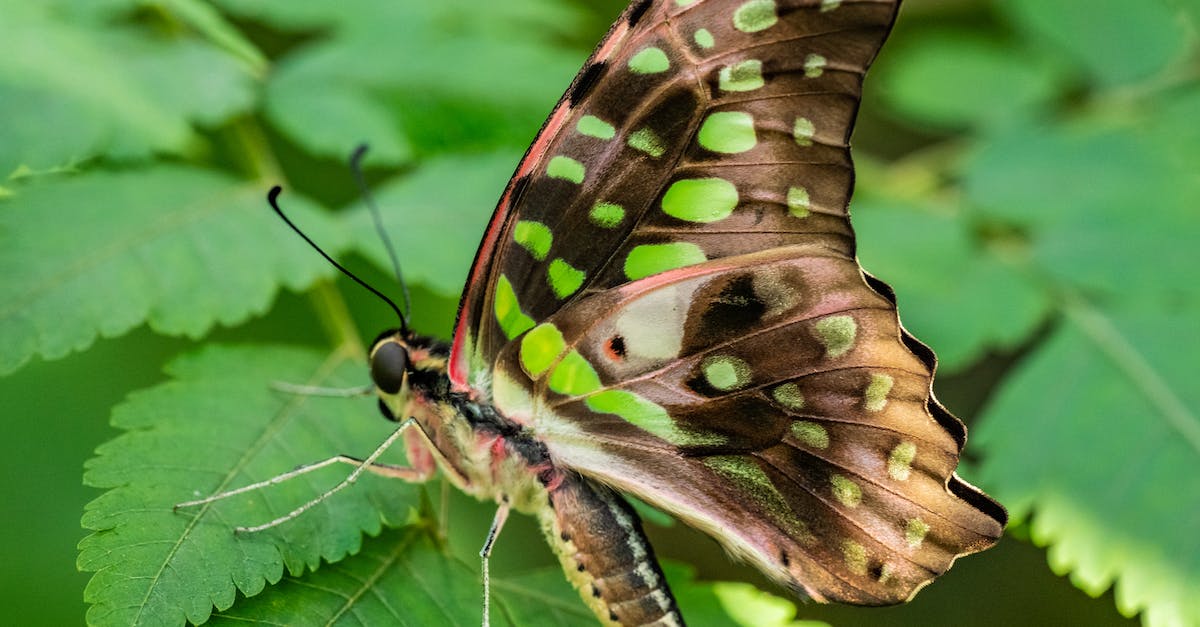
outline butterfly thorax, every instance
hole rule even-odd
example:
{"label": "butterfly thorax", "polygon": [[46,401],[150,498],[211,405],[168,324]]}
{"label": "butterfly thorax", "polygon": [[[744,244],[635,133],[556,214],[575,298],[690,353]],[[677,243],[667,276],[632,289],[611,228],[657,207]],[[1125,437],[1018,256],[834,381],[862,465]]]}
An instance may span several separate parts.
{"label": "butterfly thorax", "polygon": [[545,487],[557,481],[557,473],[551,464],[547,448],[524,427],[504,416],[481,393],[453,391],[447,371],[449,346],[435,338],[391,331],[380,336],[372,350],[372,372],[376,372],[381,348],[389,344],[403,348],[407,357],[399,390],[392,394],[377,382],[381,411],[391,420],[416,419],[422,433],[414,433],[407,439],[410,461],[415,464],[436,462],[460,489],[482,500],[507,500],[519,511],[533,513],[545,504]]}

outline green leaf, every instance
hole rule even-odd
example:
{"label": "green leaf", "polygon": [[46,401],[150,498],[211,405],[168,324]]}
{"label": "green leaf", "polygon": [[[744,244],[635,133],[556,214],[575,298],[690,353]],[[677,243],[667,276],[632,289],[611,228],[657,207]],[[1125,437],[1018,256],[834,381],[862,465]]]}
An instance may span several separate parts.
{"label": "green leaf", "polygon": [[793,602],[763,591],[747,583],[729,582],[696,582],[694,568],[684,564],[668,562],[663,564],[664,572],[689,625],[693,627],[724,627],[730,625],[745,627],[829,627],[825,622],[796,620],[797,608]]}
{"label": "green leaf", "polygon": [[1050,548],[1050,562],[1056,573],[1069,573],[1075,585],[1096,596],[1114,584],[1118,608],[1126,615],[1142,612],[1147,626],[1200,624],[1200,547],[1194,539],[1200,519],[1200,421],[1194,409],[1200,405],[1200,389],[1193,379],[1200,370],[1200,340],[1196,334],[1197,308],[1170,311],[1098,309],[1083,303],[1074,303],[1060,328],[1008,378],[972,435],[972,443],[988,452],[977,476],[1019,519],[1031,517],[1033,540]]}
{"label": "green leaf", "polygon": [[371,149],[366,156],[366,163],[373,165],[399,165],[412,158],[412,149],[407,138],[398,128],[398,120],[379,100],[352,85],[333,90],[314,90],[312,85],[302,81],[289,81],[282,79],[275,84],[266,103],[267,112],[281,131],[314,154],[343,159],[359,144],[365,141],[369,143]]}
{"label": "green leaf", "polygon": [[363,532],[379,534],[381,520],[397,526],[409,519],[418,487],[366,474],[353,486],[284,525],[260,533],[233,534],[233,526],[267,522],[314,497],[346,475],[349,467],[335,466],[263,490],[173,512],[173,504],[273,477],[302,463],[318,461],[340,453],[365,456],[396,427],[380,421],[371,400],[298,396],[271,390],[272,380],[341,388],[361,384],[366,376],[360,360],[343,354],[326,357],[310,350],[258,347],[210,347],[175,360],[167,369],[173,380],[132,396],[114,410],[113,424],[126,433],[96,449],[98,455],[86,464],[85,483],[109,490],[88,505],[82,524],[94,532],[80,543],[79,569],[95,573],[85,592],[89,625],[156,625],[206,621],[213,606],[226,610],[240,593],[252,597],[282,577],[285,569],[294,576],[359,551]]}
{"label": "green leaf", "polygon": [[[45,0],[44,2],[36,3],[52,9],[55,14],[74,20],[78,20],[82,22],[91,22],[97,25],[101,25],[130,12],[135,9],[142,0]],[[16,0],[0,0],[7,5],[23,4]]]}
{"label": "green leaf", "polygon": [[[397,251],[406,280],[423,283],[445,294],[456,294],[460,292],[489,216],[519,159],[516,153],[496,153],[484,155],[447,157],[429,161],[408,175],[380,188],[377,197],[386,231]],[[390,270],[391,265],[368,212],[362,205],[352,208],[349,218],[355,248],[382,268]]]}
{"label": "green leaf", "polygon": [[676,523],[675,519],[670,515],[656,508],[637,498],[627,494],[623,494],[624,499],[632,506],[639,516],[644,522],[653,524],[662,527],[673,527]]}
{"label": "green leaf", "polygon": [[1200,0],[1165,0],[1167,5],[1176,9],[1186,23],[1190,25],[1194,32],[1200,32],[1196,30],[1200,23]]}
{"label": "green leaf", "polygon": [[863,266],[896,289],[901,320],[912,333],[936,350],[941,368],[952,372],[973,363],[992,349],[1012,349],[1025,340],[1048,314],[1048,296],[1027,277],[1027,261],[1012,251],[981,245],[973,240],[968,222],[960,215],[936,213],[900,203],[867,200],[854,204],[854,226],[859,238],[859,253]]}
{"label": "green leaf", "polygon": [[1124,213],[1131,216],[1131,222],[1142,216],[1127,209],[1141,203],[1149,195],[1167,193],[1162,187],[1169,183],[1169,174],[1155,147],[1128,130],[1111,130],[1094,123],[1081,122],[1070,126],[1063,124],[1011,128],[984,138],[981,147],[967,164],[964,185],[969,200],[989,215],[1036,228],[1071,225],[1101,216],[1117,217]]}
{"label": "green leaf", "polygon": [[995,4],[1025,32],[1046,42],[1053,50],[1062,52],[1089,74],[1092,82],[1104,88],[1147,79],[1173,63],[1183,61],[1190,39],[1187,26],[1166,0],[1146,0],[1139,2],[1120,0],[1060,0],[1053,2],[1042,0],[1009,0]]}
{"label": "green leaf", "polygon": [[[423,527],[385,531],[380,537],[365,540],[362,550],[351,558],[299,577],[287,577],[257,596],[239,602],[232,607],[215,615],[210,625],[242,625],[249,623],[272,625],[320,624],[327,625],[467,625],[479,622],[482,608],[481,588],[477,573],[437,548]],[[587,611],[577,601],[580,611]]]}
{"label": "green leaf", "polygon": [[141,0],[144,5],[159,6],[175,15],[195,29],[215,45],[241,59],[256,76],[261,76],[266,72],[268,63],[262,52],[244,36],[210,4],[197,0]]}
{"label": "green leaf", "polygon": [[[336,25],[328,35],[279,59],[267,87],[268,119],[309,152],[342,155],[357,142],[413,144],[419,152],[504,146],[526,142],[583,61],[584,50],[567,50],[553,36],[579,23],[578,11],[561,6],[548,10],[546,0],[525,0],[512,3],[471,4],[451,3],[364,3],[361,11],[339,4],[334,18],[326,8],[308,13],[287,8],[297,15],[279,16],[275,5],[257,6],[261,19],[279,19],[295,25],[332,19]],[[314,116],[330,108],[347,114],[330,130],[330,119],[318,120]],[[322,97],[314,108],[310,95],[337,91],[337,98]],[[395,163],[400,158],[380,151],[379,163]],[[394,112],[381,108],[378,99],[385,98]],[[400,138],[393,129],[403,127],[406,136]]]}
{"label": "green leaf", "polygon": [[0,137],[5,149],[0,155],[0,176],[6,176],[19,166],[40,170],[77,162],[101,154],[125,158],[145,158],[155,151],[184,153],[198,141],[191,122],[211,124],[248,109],[253,103],[252,78],[230,56],[191,40],[151,37],[124,27],[97,28],[93,25],[70,21],[41,3],[10,3],[0,23],[0,117],[20,123],[4,125]]}
{"label": "green leaf", "polygon": [[[209,624],[216,626],[252,623],[276,625],[314,624],[335,625],[472,625],[480,622],[482,611],[482,586],[477,566],[469,566],[435,545],[425,528],[410,527],[365,540],[362,551],[350,558],[300,577],[287,577],[258,596],[242,601],[215,616]],[[560,568],[554,567],[517,574],[493,573],[491,623],[516,627],[586,624],[593,620],[591,612],[581,603],[577,592],[567,583]]]}
{"label": "green leaf", "polygon": [[[212,625],[231,625],[249,622],[273,625],[313,624],[340,625],[466,625],[478,623],[482,609],[482,590],[477,566],[467,564],[437,547],[424,528],[410,527],[365,540],[361,553],[312,573],[286,578],[252,599],[243,600],[213,617]],[[664,570],[689,624],[697,627],[737,625],[748,627],[827,627],[823,622],[794,620],[798,609],[793,603],[743,583],[695,581],[693,569],[680,563],[665,563]],[[580,602],[578,592],[568,584],[560,567],[555,566],[516,573],[492,573],[492,623],[519,627],[593,624],[593,614]]]}
{"label": "green leaf", "polygon": [[[1200,126],[1193,122],[1200,117],[1200,83],[1192,82],[1183,88],[1165,92],[1142,104],[1146,114],[1138,131],[1158,152],[1165,171],[1172,174],[1183,174],[1190,171],[1200,160]],[[1171,179],[1170,185],[1180,199],[1196,198],[1200,193],[1200,177],[1184,176]]]}
{"label": "green leaf", "polygon": [[[8,273],[0,286],[0,373],[12,371],[36,353],[50,360],[87,347],[99,335],[112,338],[146,322],[159,333],[200,337],[216,324],[232,325],[266,311],[280,286],[300,291],[331,272],[331,268],[283,225],[268,208],[262,187],[200,170],[166,166],[122,173],[99,172],[68,178],[41,179],[20,189],[0,210],[0,265]],[[302,197],[282,198],[295,220],[332,252],[344,244],[344,234]]]}
{"label": "green leaf", "polygon": [[214,126],[238,114],[251,110],[255,102],[255,85],[247,71],[239,67],[229,55],[201,42],[186,40],[158,41],[143,40],[129,42],[124,52],[129,56],[123,61],[124,70],[136,78],[162,110],[182,116],[191,122]]}
{"label": "green leaf", "polygon": [[581,602],[579,593],[567,581],[561,567],[555,566],[513,574],[492,574],[492,595],[498,606],[492,612],[493,622],[502,617],[504,623],[515,627],[536,626],[556,627],[561,625],[590,624],[595,622],[594,614]]}
{"label": "green leaf", "polygon": [[578,32],[581,20],[581,11],[559,0],[512,0],[502,3],[465,3],[460,1],[440,3],[400,3],[375,0],[346,0],[335,5],[326,3],[297,3],[292,0],[260,0],[251,4],[235,0],[217,0],[215,4],[222,6],[229,13],[289,30],[326,29],[332,27],[340,31],[359,32],[402,31],[406,33],[432,29],[448,33],[471,31],[501,34],[519,29],[524,30],[526,35],[551,39]]}
{"label": "green leaf", "polygon": [[889,51],[885,61],[892,71],[881,75],[883,94],[895,108],[915,121],[944,128],[1001,122],[1020,116],[1027,116],[1047,107],[1060,89],[1061,73],[1047,59],[1030,55],[1017,47],[981,38],[977,32],[965,31],[933,31],[911,41],[907,46]]}
{"label": "green leaf", "polygon": [[1018,129],[988,140],[967,166],[965,186],[969,200],[986,215],[1016,225],[1027,233],[1035,264],[1052,276],[1073,285],[1130,299],[1145,298],[1160,300],[1200,297],[1200,289],[1195,281],[1183,281],[1169,269],[1191,266],[1195,254],[1187,245],[1162,245],[1182,233],[1200,232],[1200,213],[1195,211],[1195,198],[1200,189],[1195,174],[1196,149],[1178,141],[1160,141],[1148,128],[1166,134],[1174,133],[1185,113],[1200,113],[1199,98],[1178,101],[1177,120],[1159,126],[1140,119],[1110,123],[1084,120],[1075,124]]}

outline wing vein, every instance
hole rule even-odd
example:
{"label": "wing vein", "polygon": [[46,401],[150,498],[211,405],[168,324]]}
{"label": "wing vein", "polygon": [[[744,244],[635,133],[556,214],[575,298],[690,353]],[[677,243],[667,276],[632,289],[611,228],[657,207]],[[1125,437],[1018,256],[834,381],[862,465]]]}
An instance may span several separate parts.
{"label": "wing vein", "polygon": [[[873,310],[890,311],[892,307],[883,306],[879,307],[857,307],[792,319],[782,323],[762,328],[745,335],[720,343],[710,345],[703,350],[691,354],[686,357],[692,360],[716,350],[727,347],[737,342],[752,338],[762,334],[836,313],[843,313],[855,311],[869,311]],[[591,394],[601,391],[620,388],[632,383],[643,381],[664,373],[679,366],[685,360],[681,358],[672,361],[666,365],[656,369],[648,371],[632,378],[622,380],[619,384],[603,386]],[[597,316],[596,321],[576,337],[585,338],[595,326],[608,316]],[[573,396],[550,404],[549,407],[555,408],[569,401],[581,397]],[[577,340],[568,346],[573,347],[579,344]]]}
{"label": "wing vein", "polygon": [[[795,486],[809,494],[842,519],[862,533],[864,539],[890,550],[889,552],[900,556],[904,560],[920,568],[930,572],[934,572],[925,565],[915,561],[911,556],[904,554],[902,550],[887,544],[869,531],[855,519],[839,508],[835,507],[823,496],[787,473],[785,469],[781,468],[770,460],[758,454],[753,454],[755,458],[759,459],[778,472]],[[829,463],[835,467],[845,469],[841,464]],[[848,473],[861,478],[859,474],[846,469]],[[855,584],[845,580],[849,584],[853,586]],[[859,586],[854,586],[861,590]]]}

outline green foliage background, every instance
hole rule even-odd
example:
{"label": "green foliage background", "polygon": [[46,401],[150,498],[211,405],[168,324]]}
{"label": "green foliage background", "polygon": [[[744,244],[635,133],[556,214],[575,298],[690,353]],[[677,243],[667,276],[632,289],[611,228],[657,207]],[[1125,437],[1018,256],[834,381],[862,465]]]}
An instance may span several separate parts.
{"label": "green foliage background", "polygon": [[[475,622],[478,608],[474,554],[492,509],[441,490],[367,481],[291,524],[256,537],[230,536],[227,525],[266,521],[341,476],[337,471],[193,514],[172,514],[170,504],[341,452],[363,455],[389,431],[367,400],[299,399],[270,391],[271,380],[357,386],[365,381],[360,339],[390,324],[388,312],[328,268],[268,214],[262,195],[271,183],[285,184],[284,203],[310,234],[377,285],[390,286],[384,255],[341,160],[360,139],[372,142],[369,173],[414,292],[416,328],[446,335],[467,266],[503,183],[550,108],[623,3],[616,0],[396,1],[0,0],[0,372],[5,486],[0,573],[5,623],[58,625],[89,621],[106,624],[204,621],[216,603],[225,621],[377,623],[404,615],[414,622]],[[798,617],[837,625],[1070,624],[1200,624],[1200,387],[1200,290],[1195,279],[1200,218],[1200,4],[1195,0],[906,0],[895,33],[870,77],[854,146],[860,174],[853,210],[864,266],[896,287],[904,323],[942,356],[937,392],[973,428],[962,473],[1007,504],[1015,520],[999,548],[963,561],[908,606],[881,610],[801,605]],[[660,555],[692,565],[670,569],[686,611],[696,624],[782,624],[791,619],[792,606],[735,584],[691,583],[692,578],[765,583],[688,529],[650,525]],[[588,622],[528,520],[507,528],[496,553],[497,604],[512,623]]]}

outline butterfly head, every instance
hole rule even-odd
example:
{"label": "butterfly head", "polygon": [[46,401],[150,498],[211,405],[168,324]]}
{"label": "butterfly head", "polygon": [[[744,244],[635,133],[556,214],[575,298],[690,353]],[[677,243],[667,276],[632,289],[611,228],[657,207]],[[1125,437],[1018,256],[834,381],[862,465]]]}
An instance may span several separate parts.
{"label": "butterfly head", "polygon": [[380,399],[380,411],[391,420],[400,420],[408,415],[407,407],[415,392],[420,393],[432,383],[445,378],[447,355],[445,348],[435,341],[401,329],[391,329],[379,335],[372,344],[369,355],[370,375]]}

